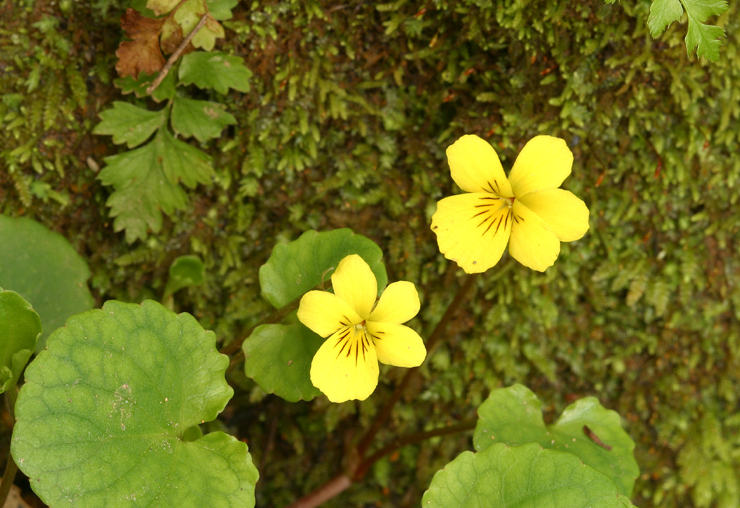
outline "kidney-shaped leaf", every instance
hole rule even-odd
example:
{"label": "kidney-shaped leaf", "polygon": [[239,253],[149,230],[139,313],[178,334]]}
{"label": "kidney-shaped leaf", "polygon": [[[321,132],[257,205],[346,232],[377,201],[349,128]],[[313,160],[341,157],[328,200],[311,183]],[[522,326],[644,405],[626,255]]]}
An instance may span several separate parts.
{"label": "kidney-shaped leaf", "polygon": [[0,287],[0,393],[14,387],[20,376],[21,372],[34,350],[38,338],[42,332],[42,328],[40,318],[29,303],[14,291],[5,291]]}
{"label": "kidney-shaped leaf", "polygon": [[42,500],[54,508],[145,507],[254,507],[254,488],[258,475],[244,443],[218,431],[190,442],[183,439],[191,426],[215,419],[234,393],[223,378],[229,359],[216,351],[214,332],[205,332],[190,314],[177,315],[151,300],[139,305],[110,301],[102,308],[72,317],[48,339],[48,348],[29,365],[16,407],[17,420],[10,449],[21,470],[29,477],[33,488]]}
{"label": "kidney-shaped leaf", "polygon": [[90,275],[87,264],[74,250],[65,238],[28,218],[11,218],[0,214],[0,286],[17,292],[27,300],[39,314],[43,327],[43,333],[36,346],[36,352],[44,348],[47,336],[58,327],[62,326],[67,318],[74,314],[93,308],[93,299],[86,282]]}
{"label": "kidney-shaped leaf", "polygon": [[478,409],[479,420],[474,433],[474,446],[477,451],[483,450],[495,443],[504,443],[510,445],[519,445],[527,443],[537,443],[543,447],[574,454],[585,463],[612,479],[619,488],[620,493],[627,496],[631,495],[635,480],[639,473],[639,468],[633,456],[634,442],[622,428],[618,413],[606,409],[593,397],[583,398],[568,406],[553,425],[548,426],[543,422],[540,399],[523,385],[515,385],[508,388],[494,390],[489,397]]}
{"label": "kidney-shaped leaf", "polygon": [[329,278],[340,261],[349,254],[359,254],[368,264],[376,277],[379,293],[387,283],[387,274],[382,260],[382,251],[374,242],[363,236],[355,234],[349,229],[345,228],[326,232],[307,231],[296,240],[289,243],[276,245],[268,261],[260,268],[259,277],[262,292],[269,302],[278,309]]}
{"label": "kidney-shaped leaf", "polygon": [[422,508],[509,508],[620,508],[633,506],[627,497],[620,495],[613,482],[572,455],[545,449],[534,443],[511,448],[499,442],[478,453],[464,452],[436,474],[422,499]]}
{"label": "kidney-shaped leaf", "polygon": [[322,393],[310,382],[310,368],[313,357],[325,340],[300,323],[289,325],[264,325],[257,328],[242,345],[245,356],[245,373],[257,383],[266,392],[275,394],[291,402],[302,400],[311,400]]}
{"label": "kidney-shaped leaf", "polygon": [[166,284],[164,294],[165,298],[173,294],[184,287],[195,286],[205,283],[205,268],[199,256],[189,255],[179,257],[174,260],[169,269],[169,278]]}

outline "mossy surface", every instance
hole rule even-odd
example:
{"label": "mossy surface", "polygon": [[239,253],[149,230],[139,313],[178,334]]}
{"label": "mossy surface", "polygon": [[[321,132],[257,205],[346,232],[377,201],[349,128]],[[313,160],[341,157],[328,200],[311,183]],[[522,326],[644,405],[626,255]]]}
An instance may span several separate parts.
{"label": "mossy surface", "polygon": [[[447,337],[422,369],[424,373],[378,438],[381,445],[392,437],[443,426],[470,417],[492,388],[523,382],[537,393],[553,417],[576,398],[591,395],[621,414],[626,431],[637,441],[636,456],[642,470],[632,501],[643,507],[740,506],[740,456],[738,398],[740,391],[740,160],[737,156],[740,133],[740,18],[736,4],[715,21],[728,33],[716,65],[686,57],[685,26],[674,24],[656,41],[646,27],[649,0],[561,2],[546,0],[375,2],[264,1],[239,3],[218,49],[242,56],[253,73],[250,93],[202,94],[198,98],[224,102],[239,123],[203,147],[214,159],[214,184],[190,191],[190,208],[167,219],[161,231],[131,245],[113,229],[105,203],[110,191],[95,178],[105,156],[120,152],[109,137],[91,135],[99,114],[116,99],[148,104],[122,95],[112,85],[123,1],[2,1],[0,37],[0,213],[32,217],[66,237],[90,265],[97,305],[112,298],[133,303],[162,296],[170,264],[178,255],[197,254],[206,262],[207,283],[176,294],[178,310],[191,312],[224,343],[237,337],[270,309],[260,295],[257,275],[275,243],[297,238],[304,230],[347,227],[376,241],[384,251],[390,280],[412,280],[420,289],[423,311],[411,324],[427,336],[460,283],[461,271],[439,253],[428,225],[438,199],[455,193],[443,151],[460,135],[471,132],[493,142],[507,171],[526,141],[540,133],[565,138],[575,155],[573,173],[563,186],[584,199],[591,210],[591,229],[584,239],[564,246],[556,265],[539,275],[507,257],[478,281],[478,289],[454,319]],[[264,393],[236,369],[231,375],[237,393],[219,422],[248,443],[262,478],[257,489],[257,505],[281,507],[338,474],[342,458],[403,374],[403,369],[383,369],[378,390],[367,402],[332,405],[323,398],[293,405]],[[407,447],[378,464],[365,479],[325,506],[416,507],[434,472],[471,445],[469,434]]]}

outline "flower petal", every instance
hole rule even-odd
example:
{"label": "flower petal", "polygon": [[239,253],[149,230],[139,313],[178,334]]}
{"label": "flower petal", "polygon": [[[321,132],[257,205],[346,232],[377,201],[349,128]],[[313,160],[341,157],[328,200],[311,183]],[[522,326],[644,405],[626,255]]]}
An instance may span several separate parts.
{"label": "flower petal", "polygon": [[456,261],[461,268],[468,273],[477,273],[482,272],[495,265],[500,259],[508,241],[512,226],[511,209],[506,205],[505,201],[485,193],[471,193],[458,195],[445,198],[438,202],[436,211],[432,218],[432,230],[436,233],[440,251],[449,259]]}
{"label": "flower petal", "polygon": [[475,135],[464,135],[446,149],[447,156],[453,179],[462,190],[469,192],[490,192],[500,196],[510,197],[514,195],[501,165],[498,155],[489,143]]}
{"label": "flower petal", "polygon": [[513,208],[515,224],[512,228],[509,246],[509,253],[522,264],[534,270],[543,272],[554,263],[558,256],[560,249],[560,243],[554,232],[549,230],[542,219],[518,200],[514,204]]}
{"label": "flower petal", "polygon": [[420,311],[420,303],[418,293],[413,283],[405,281],[398,281],[387,286],[374,310],[370,313],[369,320],[373,321],[400,324],[412,319]]}
{"label": "flower petal", "polygon": [[378,291],[376,278],[369,266],[359,255],[354,254],[345,257],[340,262],[331,278],[334,292],[337,296],[349,304],[362,319],[367,319],[375,303]]}
{"label": "flower petal", "polygon": [[509,181],[517,198],[538,190],[555,188],[559,187],[571,171],[573,156],[565,141],[559,138],[541,135],[530,140],[520,152],[509,175]]}
{"label": "flower petal", "polygon": [[359,323],[363,320],[357,314],[346,302],[334,294],[323,291],[308,291],[301,300],[297,314],[298,319],[307,327],[322,337],[327,337],[343,327]]}
{"label": "flower petal", "polygon": [[327,339],[314,356],[310,370],[310,378],[313,385],[323,392],[333,402],[342,402],[355,399],[364,400],[373,392],[377,385],[379,370],[375,347],[365,331],[357,332],[352,326],[339,331]]}
{"label": "flower petal", "polygon": [[378,361],[385,364],[401,367],[417,367],[423,362],[426,356],[426,349],[422,339],[415,330],[403,325],[368,321],[367,326],[368,331],[371,335],[375,346]]}
{"label": "flower petal", "polygon": [[527,194],[520,198],[521,203],[541,218],[549,229],[554,232],[561,242],[568,242],[581,239],[589,228],[589,211],[584,202],[569,191],[558,189],[548,189]]}

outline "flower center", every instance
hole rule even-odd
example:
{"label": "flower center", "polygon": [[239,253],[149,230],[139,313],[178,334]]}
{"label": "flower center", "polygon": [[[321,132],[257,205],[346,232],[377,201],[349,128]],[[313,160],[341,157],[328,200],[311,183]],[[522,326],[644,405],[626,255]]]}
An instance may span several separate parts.
{"label": "flower center", "polygon": [[363,322],[354,325],[353,327],[355,331],[355,333],[359,333],[366,332],[367,329],[365,320],[361,321]]}
{"label": "flower center", "polygon": [[506,206],[511,209],[516,198],[514,197],[504,197],[506,198],[502,198]]}

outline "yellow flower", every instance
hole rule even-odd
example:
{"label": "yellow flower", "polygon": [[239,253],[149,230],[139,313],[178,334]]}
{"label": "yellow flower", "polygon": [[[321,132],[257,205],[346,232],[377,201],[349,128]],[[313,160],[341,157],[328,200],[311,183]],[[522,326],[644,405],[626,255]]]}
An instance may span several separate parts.
{"label": "yellow flower", "polygon": [[581,239],[588,229],[589,212],[584,202],[570,192],[558,188],[571,171],[573,156],[564,140],[549,136],[537,136],[527,143],[517,158],[507,180],[497,154],[489,143],[474,135],[464,135],[446,150],[453,180],[467,193],[441,199],[433,216],[431,228],[436,233],[440,251],[469,274],[483,272],[499,261],[508,243],[510,255],[522,264],[537,271],[544,271],[554,263],[560,251],[560,243]]}
{"label": "yellow flower", "polygon": [[379,371],[378,362],[401,367],[416,367],[422,363],[426,355],[426,349],[420,336],[412,329],[401,324],[411,319],[418,313],[420,306],[418,294],[413,283],[402,281],[387,286],[376,306],[377,288],[376,278],[367,263],[358,255],[349,255],[341,261],[331,278],[334,292],[309,291],[301,300],[297,315],[301,322],[320,336],[328,338],[316,353],[311,364],[310,377],[313,384],[333,402],[342,402],[354,399],[365,400],[377,386]]}

